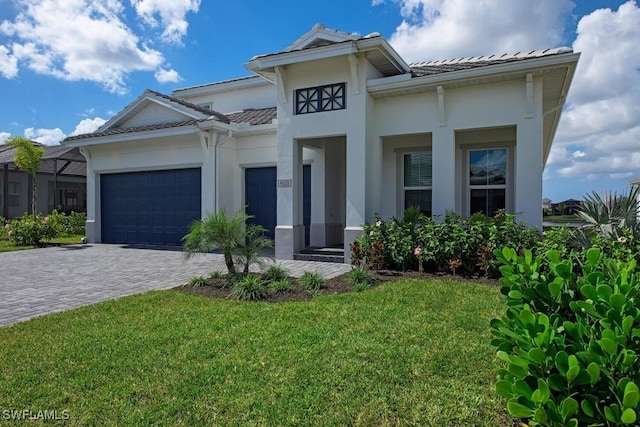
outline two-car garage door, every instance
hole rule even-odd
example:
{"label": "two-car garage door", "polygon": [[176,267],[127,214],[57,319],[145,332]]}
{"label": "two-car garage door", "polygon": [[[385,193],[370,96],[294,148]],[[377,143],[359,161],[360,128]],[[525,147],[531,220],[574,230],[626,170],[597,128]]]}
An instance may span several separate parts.
{"label": "two-car garage door", "polygon": [[108,243],[173,246],[181,245],[181,239],[187,233],[189,224],[194,220],[201,218],[201,169],[197,168],[106,174],[101,175],[101,190],[102,242]]}
{"label": "two-car garage door", "polygon": [[[181,169],[119,173],[101,175],[101,222],[102,242],[107,243],[145,245],[179,246],[192,221],[201,217],[201,168]],[[266,227],[268,237],[273,238],[276,221],[277,204],[276,167],[245,168],[245,202],[247,206],[247,213],[255,217],[250,221]],[[306,165],[303,169],[303,211],[305,230],[305,240],[308,245],[311,203],[310,166]]]}

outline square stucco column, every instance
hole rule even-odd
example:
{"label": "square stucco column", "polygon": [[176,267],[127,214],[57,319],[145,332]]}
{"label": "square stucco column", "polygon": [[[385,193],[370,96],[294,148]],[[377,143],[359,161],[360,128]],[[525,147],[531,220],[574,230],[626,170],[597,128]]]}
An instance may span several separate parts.
{"label": "square stucco column", "polygon": [[543,149],[542,123],[538,116],[528,119],[524,119],[517,123],[517,135],[515,159],[515,172],[514,211],[519,214],[518,220],[526,221],[527,225],[542,228],[542,212],[541,203],[542,199]]}
{"label": "square stucco column", "polygon": [[344,231],[345,263],[350,263],[350,256],[349,245],[364,232],[362,227],[366,220],[366,136],[363,131],[362,133],[348,134],[346,144],[346,226]]}
{"label": "square stucco column", "polygon": [[278,144],[277,191],[277,225],[275,231],[275,254],[277,259],[293,259],[293,255],[304,247],[304,230],[302,210],[302,194],[303,189],[302,182],[302,147],[298,142],[290,138],[281,140],[279,136]]}
{"label": "square stucco column", "polygon": [[87,219],[85,225],[85,235],[87,243],[101,243],[100,205],[100,175],[96,173],[89,167],[89,163],[87,163]]}
{"label": "square stucco column", "polygon": [[456,192],[461,190],[456,189],[456,159],[455,134],[449,127],[439,127],[432,133],[432,215],[439,216],[441,220],[448,210],[454,211],[456,208]]}
{"label": "square stucco column", "polygon": [[202,152],[203,156],[202,159],[203,161],[201,169],[201,212],[202,218],[208,213],[214,213],[218,208],[216,204],[216,193],[217,183],[215,167],[216,146],[218,138],[218,134],[214,132],[210,132],[206,135],[200,134]]}

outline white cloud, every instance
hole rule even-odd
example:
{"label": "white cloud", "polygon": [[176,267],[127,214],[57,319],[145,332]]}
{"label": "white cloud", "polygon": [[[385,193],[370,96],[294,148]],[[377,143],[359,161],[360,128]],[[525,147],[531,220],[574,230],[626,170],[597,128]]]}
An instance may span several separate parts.
{"label": "white cloud", "polygon": [[630,178],[640,176],[640,154],[638,150],[640,143],[640,25],[640,9],[632,0],[619,7],[617,11],[606,9],[597,10],[581,19],[577,28],[577,37],[573,45],[574,50],[582,53],[569,95],[568,109],[564,112],[550,158],[556,159],[557,174],[566,177],[581,177],[592,180],[599,176]]}
{"label": "white cloud", "polygon": [[[129,73],[140,71],[154,71],[162,69],[165,59],[161,52],[151,47],[144,41],[127,25],[124,5],[120,0],[77,0],[69,1],[47,0],[24,0],[19,3],[20,11],[14,19],[0,22],[0,34],[9,38],[9,43],[0,46],[0,76],[11,77],[17,75],[19,66],[25,66],[35,72],[71,81],[87,80],[100,84],[108,91],[121,94],[126,92],[126,78]],[[177,42],[186,33],[187,25],[183,18],[188,11],[198,11],[199,1],[188,1],[132,0],[137,12],[147,22],[153,22],[155,14],[159,14],[163,28],[163,38]]]}
{"label": "white cloud", "polygon": [[0,75],[6,78],[13,78],[17,76],[18,72],[17,58],[15,56],[11,55],[8,48],[0,44]]}
{"label": "white cloud", "polygon": [[6,132],[0,132],[0,144],[4,144],[4,143],[11,135],[10,133]]}
{"label": "white cloud", "polygon": [[190,12],[198,13],[200,4],[200,0],[131,0],[131,3],[134,7],[138,15],[149,25],[153,27],[160,25],[163,27],[162,40],[166,42],[181,44],[182,38],[186,35],[188,27],[188,23],[186,19],[186,14]]}
{"label": "white cloud", "polygon": [[158,82],[162,84],[167,83],[173,83],[181,81],[182,79],[178,72],[172,69],[167,70],[165,69],[160,69],[155,72],[154,76]]}
{"label": "white cloud", "polygon": [[[400,5],[403,21],[396,29],[389,41],[407,61],[411,62],[507,52],[512,53],[529,50],[554,47],[562,42],[564,22],[573,8],[573,2],[569,0],[493,0],[489,1],[465,0],[394,0]],[[374,1],[375,6],[382,1]]]}
{"label": "white cloud", "polygon": [[24,136],[29,139],[33,141],[41,143],[47,145],[56,145],[67,136],[65,134],[60,128],[51,129],[41,128],[37,129],[33,128],[26,128],[24,131]]}
{"label": "white cloud", "polygon": [[94,132],[96,130],[106,122],[106,120],[99,117],[96,117],[92,119],[86,118],[81,120],[75,128],[73,132],[71,132],[70,136],[85,134]]}

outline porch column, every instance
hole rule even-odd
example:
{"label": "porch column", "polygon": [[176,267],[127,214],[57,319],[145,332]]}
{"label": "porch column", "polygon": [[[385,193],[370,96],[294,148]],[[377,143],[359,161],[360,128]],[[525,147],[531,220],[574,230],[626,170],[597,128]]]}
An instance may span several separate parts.
{"label": "porch column", "polygon": [[203,161],[201,169],[201,216],[204,217],[207,213],[211,213],[217,211],[216,200],[216,192],[217,184],[215,166],[215,158],[216,152],[215,148],[218,140],[218,133],[212,131],[208,132],[200,132],[199,135],[203,157]]}
{"label": "porch column", "polygon": [[344,231],[345,263],[350,263],[350,255],[349,245],[364,232],[362,227],[366,220],[366,161],[367,157],[366,152],[366,133],[364,132],[352,133],[347,134],[346,147],[346,226]]}
{"label": "porch column", "polygon": [[462,189],[456,189],[456,160],[455,133],[448,127],[439,127],[433,131],[432,138],[432,215],[443,219],[448,210],[456,211],[456,192]]}
{"label": "porch column", "polygon": [[85,157],[86,163],[86,186],[87,190],[86,197],[86,212],[85,235],[87,243],[101,243],[100,206],[100,175],[94,172],[89,148],[82,147],[79,152]]}
{"label": "porch column", "polygon": [[315,152],[313,163],[311,167],[311,191],[312,195],[311,200],[310,237],[309,245],[313,247],[322,247],[326,245],[326,185],[325,181],[327,177],[326,168],[326,161],[327,155],[326,140],[321,148],[312,148]]}
{"label": "porch column", "polygon": [[278,144],[277,191],[277,225],[275,231],[275,254],[277,259],[293,259],[293,254],[301,250],[304,246],[304,237],[305,232],[303,223],[302,196],[303,187],[302,182],[302,147],[295,139],[279,135]]}
{"label": "porch column", "polygon": [[53,168],[53,209],[57,210],[57,181],[58,177],[57,174],[58,170],[57,165],[57,158],[53,158],[55,159],[52,159],[53,165],[52,170]]}
{"label": "porch column", "polygon": [[9,170],[8,165],[6,162],[3,166],[3,205],[2,216],[7,220],[9,216],[9,208],[7,200],[8,196],[9,178]]}
{"label": "porch column", "polygon": [[542,145],[543,147],[542,120],[538,117],[523,119],[517,123],[517,137],[515,152],[515,187],[513,192],[514,196],[514,212],[520,213],[517,219],[525,222],[529,226],[534,226],[542,229],[542,213],[541,202],[543,195],[542,188],[543,158]]}

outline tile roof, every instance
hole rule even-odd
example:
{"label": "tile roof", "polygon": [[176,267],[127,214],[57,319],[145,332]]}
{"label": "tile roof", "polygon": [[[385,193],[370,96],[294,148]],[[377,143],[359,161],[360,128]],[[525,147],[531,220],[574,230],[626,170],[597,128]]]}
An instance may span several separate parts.
{"label": "tile roof", "polygon": [[256,125],[270,124],[273,120],[277,118],[277,107],[269,107],[271,108],[255,109],[249,109],[238,112],[226,114],[232,122],[239,123],[248,123],[253,126]]}
{"label": "tile roof", "polygon": [[526,60],[535,58],[572,52],[571,48],[561,47],[561,48],[538,50],[513,54],[509,54],[482,56],[430,61],[410,64],[410,68],[416,77],[431,75],[495,65]]}
{"label": "tile roof", "polygon": [[229,124],[230,122],[229,118],[223,114],[216,111],[205,108],[191,103],[178,98],[173,97],[150,89],[146,89],[144,93],[150,93],[157,96],[167,100],[181,105],[191,109],[205,115],[210,116],[210,118],[214,118],[219,121]]}
{"label": "tile roof", "polygon": [[88,138],[108,136],[129,133],[140,132],[172,128],[191,125],[195,125],[198,121],[198,120],[193,119],[184,121],[167,123],[155,124],[136,127],[124,128],[111,128],[104,131],[72,136],[67,137],[64,141],[70,141],[84,139]]}

